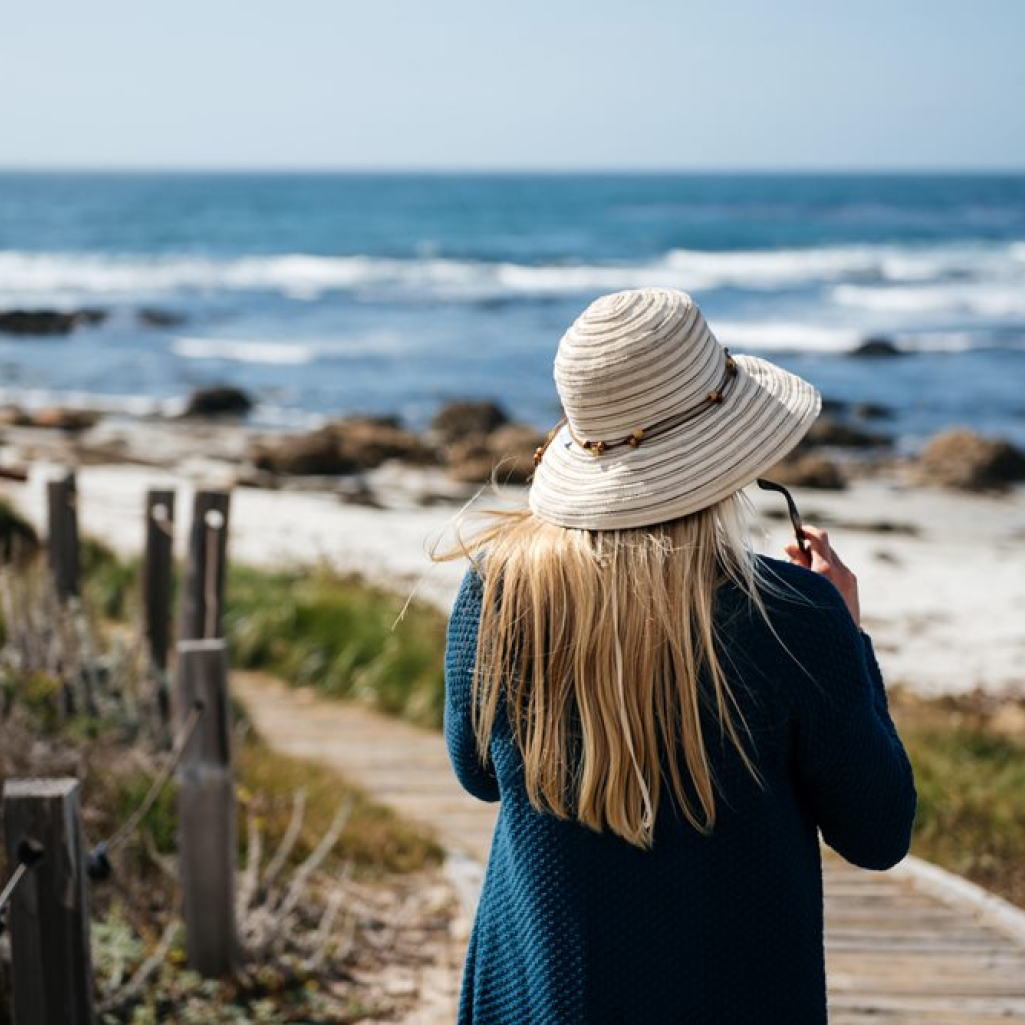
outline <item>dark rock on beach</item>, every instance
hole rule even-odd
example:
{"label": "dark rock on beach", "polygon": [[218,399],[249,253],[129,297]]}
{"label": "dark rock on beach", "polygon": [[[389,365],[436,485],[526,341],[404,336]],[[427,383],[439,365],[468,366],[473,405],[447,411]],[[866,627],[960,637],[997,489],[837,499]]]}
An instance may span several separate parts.
{"label": "dark rock on beach", "polygon": [[890,419],[894,416],[892,408],[877,403],[865,401],[857,403],[852,407],[851,412],[854,417],[861,420],[870,419]]}
{"label": "dark rock on beach", "polygon": [[828,416],[821,416],[813,424],[802,441],[800,448],[805,449],[824,446],[847,448],[872,448],[885,447],[892,444],[892,439],[885,435],[863,429]]}
{"label": "dark rock on beach", "polygon": [[850,354],[856,357],[881,357],[886,358],[907,355],[905,351],[898,347],[896,343],[888,338],[875,336],[867,338],[854,349]]}
{"label": "dark rock on beach", "polygon": [[522,484],[528,481],[534,469],[533,457],[537,447],[543,443],[545,436],[530,425],[507,424],[489,433],[459,440],[448,447],[446,454],[450,476],[455,480],[466,483],[485,483],[494,477],[501,483]]}
{"label": "dark rock on beach", "polygon": [[253,407],[253,400],[244,390],[231,386],[213,386],[196,390],[190,397],[183,416],[190,418],[205,418],[229,416],[246,416]]}
{"label": "dark rock on beach", "polygon": [[914,475],[920,483],[936,485],[970,491],[1003,491],[1014,483],[1025,480],[1025,453],[1006,440],[985,438],[966,428],[957,428],[937,434],[927,445],[914,464]]}
{"label": "dark rock on beach", "polygon": [[59,336],[68,334],[77,327],[82,326],[98,325],[106,319],[108,313],[104,310],[89,308],[70,311],[62,311],[51,309],[40,309],[32,310],[20,309],[0,311],[0,332],[21,336]]}
{"label": "dark rock on beach", "polygon": [[96,410],[55,407],[42,408],[34,410],[26,410],[18,406],[7,406],[0,410],[0,424],[12,426],[56,429],[71,433],[83,431],[94,426],[102,417],[102,413]]}
{"label": "dark rock on beach", "polygon": [[399,427],[393,418],[354,417],[335,421],[313,432],[259,445],[252,454],[256,469],[291,475],[343,475],[373,469],[392,459],[420,466],[435,464],[438,460],[437,453],[414,434]]}
{"label": "dark rock on beach", "polygon": [[173,327],[182,325],[187,319],[184,315],[175,311],[159,308],[148,307],[137,310],[137,318],[143,325],[155,327]]}
{"label": "dark rock on beach", "polygon": [[846,476],[836,461],[817,454],[787,457],[765,474],[766,478],[785,485],[824,490],[843,490],[847,484]]}
{"label": "dark rock on beach", "polygon": [[475,436],[487,435],[508,423],[509,419],[504,409],[495,402],[484,400],[475,401],[467,400],[449,402],[441,408],[435,416],[431,426],[443,444],[448,444]]}

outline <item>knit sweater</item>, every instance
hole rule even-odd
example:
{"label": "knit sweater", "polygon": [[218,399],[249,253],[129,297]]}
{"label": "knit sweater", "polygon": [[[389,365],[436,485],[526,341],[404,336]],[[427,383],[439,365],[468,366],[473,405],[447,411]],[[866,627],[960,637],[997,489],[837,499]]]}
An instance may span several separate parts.
{"label": "knit sweater", "polygon": [[717,592],[715,617],[725,637],[727,678],[752,732],[755,760],[766,785],[759,787],[711,718],[704,727],[718,789],[716,826],[708,836],[689,825],[664,789],[650,850],[533,809],[526,796],[521,759],[501,704],[487,758],[478,758],[471,722],[471,690],[483,582],[474,569],[467,572],[450,617],[446,662],[445,734],[453,769],[465,789],[481,800],[501,803],[464,969],[458,1021],[463,1025],[735,1025],[818,1025],[827,1019],[824,955],[822,878],[819,837],[853,864],[878,871],[894,865],[908,850],[916,802],[912,770],[889,714],[882,677],[868,635],[859,631],[834,585],[822,576],[781,560],[760,556],[764,566],[810,601],[765,597],[773,626],[807,671],[802,672],[733,583]]}

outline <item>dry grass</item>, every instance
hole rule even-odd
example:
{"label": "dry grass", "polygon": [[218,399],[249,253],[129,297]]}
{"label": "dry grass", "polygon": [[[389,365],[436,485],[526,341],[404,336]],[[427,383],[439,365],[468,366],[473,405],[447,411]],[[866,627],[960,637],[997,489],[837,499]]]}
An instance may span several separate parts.
{"label": "dry grass", "polygon": [[1025,701],[1003,700],[978,694],[960,698],[925,700],[897,690],[891,694],[891,710],[914,767],[919,798],[912,852],[963,876],[1025,908]]}

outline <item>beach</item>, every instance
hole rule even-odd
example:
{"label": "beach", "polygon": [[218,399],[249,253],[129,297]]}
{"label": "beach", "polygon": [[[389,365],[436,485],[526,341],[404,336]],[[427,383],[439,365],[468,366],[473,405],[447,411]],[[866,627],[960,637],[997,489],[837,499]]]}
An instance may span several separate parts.
{"label": "beach", "polygon": [[[871,634],[888,683],[924,696],[978,692],[1025,697],[1025,487],[1018,485],[1001,494],[971,494],[913,484],[905,472],[893,469],[851,480],[843,491],[792,488],[805,522],[826,527],[835,547],[859,578],[864,628]],[[80,528],[128,557],[141,551],[146,488],[173,487],[177,494],[176,542],[183,552],[192,492],[196,487],[232,487],[229,557],[255,566],[327,565],[448,609],[465,568],[464,561],[433,564],[427,553],[432,545],[451,545],[456,518],[475,495],[471,510],[497,504],[489,489],[454,482],[441,467],[413,467],[392,461],[362,475],[356,502],[336,477],[278,488],[233,486],[248,475],[244,458],[252,433],[241,424],[203,425],[151,421],[120,425],[119,432],[133,436],[133,452],[146,451],[158,466],[111,460],[77,468]],[[0,488],[41,530],[45,524],[45,482],[60,474],[73,456],[66,437],[50,429],[7,429],[0,462],[16,462],[33,453],[27,483],[3,482]],[[758,550],[780,558],[791,535],[781,496],[746,488],[765,534],[756,541]],[[505,485],[500,503],[513,507],[527,500],[524,486]],[[110,429],[98,439],[110,443]]]}

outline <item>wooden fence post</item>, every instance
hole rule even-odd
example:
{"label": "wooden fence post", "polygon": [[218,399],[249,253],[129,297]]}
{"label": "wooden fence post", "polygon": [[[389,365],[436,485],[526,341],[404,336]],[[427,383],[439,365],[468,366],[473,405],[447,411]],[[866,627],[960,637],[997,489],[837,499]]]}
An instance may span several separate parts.
{"label": "wooden fence post", "polygon": [[227,491],[200,490],[195,495],[189,540],[179,639],[184,640],[221,637],[230,495]]}
{"label": "wooden fence post", "polygon": [[151,669],[155,678],[158,709],[161,721],[165,727],[169,725],[171,714],[167,673],[171,623],[171,598],[173,582],[173,555],[175,491],[151,489],[147,492],[145,549],[142,570],[144,628],[149,652]]}
{"label": "wooden fence post", "polygon": [[17,864],[19,846],[23,840],[36,841],[43,849],[42,860],[20,884],[12,897],[9,916],[13,969],[14,1020],[19,1025],[86,1025],[93,1022],[88,896],[79,785],[73,778],[6,780],[3,790],[4,831],[8,865]]}
{"label": "wooden fence post", "polygon": [[78,538],[76,481],[73,472],[68,472],[64,477],[47,483],[48,517],[48,547],[50,567],[58,599],[63,603],[79,594],[79,542]]}
{"label": "wooden fence post", "polygon": [[177,646],[176,705],[179,729],[198,704],[202,709],[202,718],[178,766],[179,871],[189,966],[208,978],[229,975],[240,961],[235,918],[235,873],[237,853],[236,809],[230,743],[230,709],[227,690],[228,669],[225,640],[219,639],[180,641]]}

